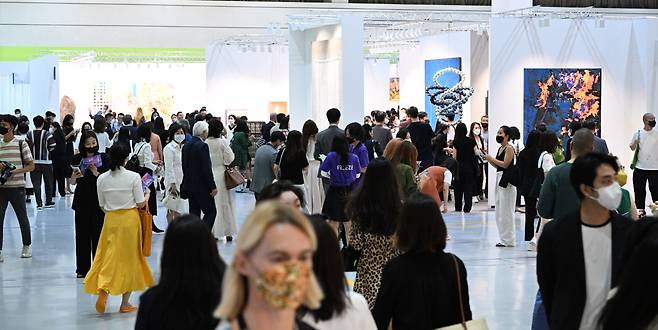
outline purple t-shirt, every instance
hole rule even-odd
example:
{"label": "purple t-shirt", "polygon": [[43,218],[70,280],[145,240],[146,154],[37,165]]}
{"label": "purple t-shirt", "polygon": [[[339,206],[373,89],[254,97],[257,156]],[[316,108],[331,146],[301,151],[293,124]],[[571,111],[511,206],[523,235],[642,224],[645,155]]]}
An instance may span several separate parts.
{"label": "purple t-shirt", "polygon": [[[359,160],[356,155],[352,154],[353,153],[348,154],[349,160],[347,165],[343,166],[340,161],[340,156],[334,152],[331,152],[322,163],[320,169],[323,172],[328,172],[330,175],[330,186],[344,187],[351,186],[356,181],[360,174],[361,168]],[[367,158],[367,151],[366,156]]]}
{"label": "purple t-shirt", "polygon": [[349,147],[350,152],[357,156],[360,163],[361,168],[364,168],[368,166],[369,162],[369,157],[367,147],[362,143],[360,143],[355,149],[351,144]]}

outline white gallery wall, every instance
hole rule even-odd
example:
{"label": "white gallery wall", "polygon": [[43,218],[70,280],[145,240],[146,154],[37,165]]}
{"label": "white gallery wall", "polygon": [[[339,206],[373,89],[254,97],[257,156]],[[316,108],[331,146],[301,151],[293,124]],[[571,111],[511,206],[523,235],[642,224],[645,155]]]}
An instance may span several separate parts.
{"label": "white gallery wall", "polygon": [[[320,128],[329,126],[325,115],[327,108],[338,107],[342,113],[341,121],[342,125],[352,122],[363,122],[364,94],[363,18],[355,16],[342,16],[340,24],[330,25],[299,31],[290,31],[289,42],[289,57],[290,111],[292,127],[301,127],[307,119],[313,119]],[[327,42],[332,47],[326,48],[322,52],[334,52],[336,47],[340,47],[340,60],[332,57],[331,62],[327,62],[327,56],[318,50],[317,44]],[[339,66],[340,73],[334,71],[335,75],[326,75],[325,66],[334,64]],[[317,90],[324,85],[330,90],[324,91]]]}
{"label": "white gallery wall", "polygon": [[432,112],[436,109],[425,109],[425,60],[461,57],[462,70],[466,75],[465,86],[470,86],[475,89],[475,93],[463,107],[464,113],[464,122],[469,123],[473,120],[478,120],[485,112],[485,98],[488,85],[488,71],[489,67],[488,56],[488,38],[486,34],[480,35],[470,32],[449,32],[421,38],[419,46],[403,48],[400,52],[399,70],[400,80],[400,107],[408,107],[414,105],[418,107],[420,111]]}
{"label": "white gallery wall", "polygon": [[110,107],[114,112],[135,115],[136,107],[143,107],[145,115],[149,116],[151,107],[157,107],[167,123],[170,114],[179,111],[190,112],[206,104],[205,79],[205,63],[170,64],[169,63],[60,63],[61,73],[60,93],[55,110],[59,108],[59,99],[64,96],[69,96],[76,104],[76,126],[80,126],[84,121],[88,121],[89,110],[95,113],[101,108],[96,106],[94,98],[99,99],[101,93]]}
{"label": "white gallery wall", "polygon": [[364,62],[364,100],[363,115],[370,115],[371,111],[376,110],[385,111],[390,108],[389,94],[390,68],[390,64],[388,59],[366,59]]}
{"label": "white gallery wall", "polygon": [[267,49],[255,51],[243,51],[241,47],[235,46],[227,46],[222,43],[215,43],[206,49],[207,70],[206,74],[207,98],[207,108],[214,114],[223,116],[227,110],[248,110],[250,120],[268,121],[269,102],[289,102],[288,81],[288,52],[287,47],[275,46],[271,47],[271,53]]}
{"label": "white gallery wall", "polygon": [[57,56],[49,55],[24,62],[0,62],[0,108],[2,113],[13,112],[13,109],[20,108],[23,114],[31,117],[39,114],[43,115],[47,109],[57,112],[59,108],[60,73],[60,64]]}
{"label": "white gallery wall", "polygon": [[[539,27],[538,20],[502,17],[493,17],[490,32],[491,67],[490,74],[490,126],[493,130],[502,125],[513,125],[523,129],[524,68],[602,68],[602,98],[601,102],[602,122],[602,138],[606,139],[611,152],[620,158],[621,162],[628,166],[632,158],[632,153],[628,147],[632,134],[642,126],[641,115],[646,112],[656,112],[657,72],[658,25],[648,20],[606,20],[604,27],[597,27],[594,20],[573,20],[551,19],[548,27]],[[491,150],[495,150],[494,134],[489,134]],[[490,194],[494,183],[490,182]],[[490,170],[491,175],[496,170]]]}

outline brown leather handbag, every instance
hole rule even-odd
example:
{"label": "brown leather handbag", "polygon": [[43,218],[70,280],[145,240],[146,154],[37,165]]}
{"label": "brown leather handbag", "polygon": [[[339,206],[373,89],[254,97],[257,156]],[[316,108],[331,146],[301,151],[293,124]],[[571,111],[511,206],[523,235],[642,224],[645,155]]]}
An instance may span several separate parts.
{"label": "brown leather handbag", "polygon": [[224,174],[225,180],[226,189],[232,189],[244,183],[245,179],[239,171],[239,170],[234,167],[231,167],[227,166]]}

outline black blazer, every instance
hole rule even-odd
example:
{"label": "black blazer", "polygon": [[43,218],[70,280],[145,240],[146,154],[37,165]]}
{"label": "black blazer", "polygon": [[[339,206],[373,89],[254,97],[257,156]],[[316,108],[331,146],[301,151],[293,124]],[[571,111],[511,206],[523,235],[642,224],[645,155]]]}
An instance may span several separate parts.
{"label": "black blazer", "polygon": [[[76,180],[76,186],[72,205],[72,209],[76,210],[84,209],[102,212],[98,202],[97,187],[97,177],[88,170],[82,176]],[[104,153],[95,153],[101,156],[102,165],[98,168],[99,175],[108,171],[109,169],[110,157]],[[87,152],[82,152],[73,156],[71,162],[71,166],[78,166],[81,164],[83,156]],[[66,177],[71,177],[73,173],[72,167],[68,166],[65,173]]]}
{"label": "black blazer", "polygon": [[182,167],[184,176],[181,186],[181,194],[184,199],[191,194],[198,194],[209,193],[216,188],[212,171],[208,145],[198,137],[194,136],[190,141],[185,143],[182,150]]}
{"label": "black blazer", "polygon": [[[557,219],[548,223],[544,228],[539,243],[537,261],[537,277],[550,329],[578,329],[580,324],[586,301],[586,283],[580,210],[561,219]],[[611,287],[615,287],[619,279],[622,253],[627,233],[633,223],[615,212],[611,212],[612,238],[611,236],[612,262]]]}

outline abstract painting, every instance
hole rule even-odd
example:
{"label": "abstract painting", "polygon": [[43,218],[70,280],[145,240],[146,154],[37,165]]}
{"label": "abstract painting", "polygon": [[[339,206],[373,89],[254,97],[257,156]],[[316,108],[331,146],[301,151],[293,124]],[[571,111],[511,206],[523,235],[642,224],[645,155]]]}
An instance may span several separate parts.
{"label": "abstract painting", "polygon": [[[435,114],[436,106],[431,103],[430,98],[431,97],[424,93],[426,88],[434,85],[433,76],[439,71],[448,68],[452,68],[461,70],[461,60],[460,56],[455,58],[435,59],[429,60],[425,60],[425,81],[423,93],[425,94],[425,112],[427,112],[429,121],[432,126],[434,126],[437,119]],[[446,75],[442,75],[439,79],[440,84],[444,86],[455,86],[460,80],[459,75],[453,74],[448,74]],[[455,118],[454,121],[459,121],[461,118]]]}
{"label": "abstract painting", "polygon": [[524,141],[529,133],[543,122],[552,132],[560,132],[561,127],[575,121],[594,120],[600,127],[601,123],[601,69],[579,69],[558,68],[554,69],[524,69]]}

